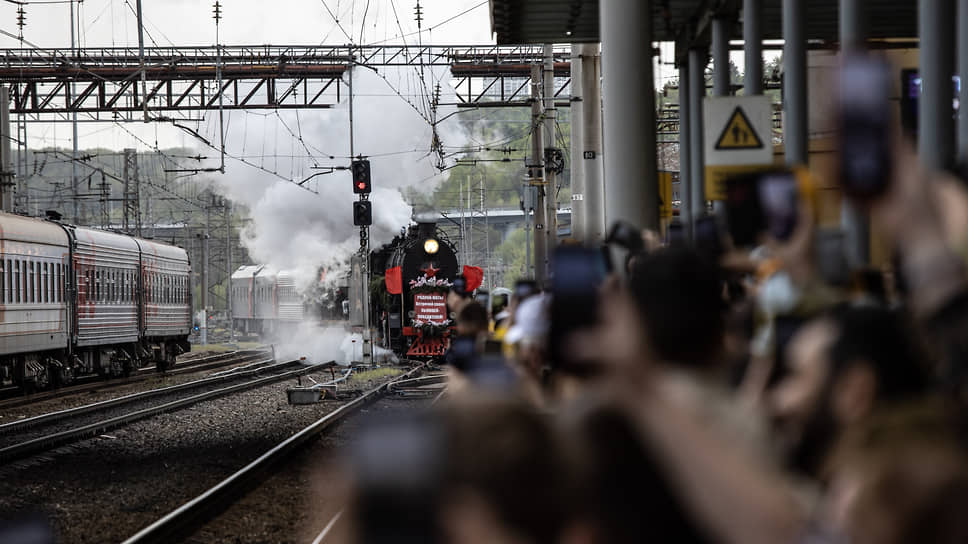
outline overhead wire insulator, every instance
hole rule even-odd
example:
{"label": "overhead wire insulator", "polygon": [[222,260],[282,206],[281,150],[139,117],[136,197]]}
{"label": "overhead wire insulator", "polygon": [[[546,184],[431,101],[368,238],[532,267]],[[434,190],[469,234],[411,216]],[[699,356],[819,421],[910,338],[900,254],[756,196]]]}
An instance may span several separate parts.
{"label": "overhead wire insulator", "polygon": [[17,11],[17,15],[16,19],[19,30],[19,39],[22,43],[23,39],[23,30],[26,24],[26,20],[25,11],[23,5],[19,5]]}
{"label": "overhead wire insulator", "polygon": [[414,11],[417,24],[418,30],[422,28],[423,12],[422,8],[420,4],[419,0],[418,0]]}
{"label": "overhead wire insulator", "polygon": [[221,5],[219,0],[214,1],[213,17],[217,25],[222,17],[221,12]]}

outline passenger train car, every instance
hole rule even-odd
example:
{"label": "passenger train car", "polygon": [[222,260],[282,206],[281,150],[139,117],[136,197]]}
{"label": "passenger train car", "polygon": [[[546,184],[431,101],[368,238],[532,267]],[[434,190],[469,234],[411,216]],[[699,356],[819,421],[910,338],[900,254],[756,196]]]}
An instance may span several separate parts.
{"label": "passenger train car", "polygon": [[265,337],[273,336],[302,322],[305,314],[303,298],[297,289],[294,276],[290,271],[276,271],[265,265],[247,265],[239,267],[232,275],[231,280],[232,309],[234,326],[236,330]]}
{"label": "passenger train car", "polygon": [[45,387],[53,383],[68,384],[78,375],[99,374],[113,377],[152,363],[161,370],[173,364],[177,355],[190,349],[188,340],[191,324],[190,269],[187,253],[181,248],[125,235],[15,215],[0,213],[0,381],[26,387]]}

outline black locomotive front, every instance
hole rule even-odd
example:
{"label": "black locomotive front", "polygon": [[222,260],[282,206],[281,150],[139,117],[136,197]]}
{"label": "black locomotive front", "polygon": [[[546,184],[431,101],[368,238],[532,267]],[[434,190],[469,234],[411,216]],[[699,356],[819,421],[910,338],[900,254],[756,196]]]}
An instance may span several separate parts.
{"label": "black locomotive front", "polygon": [[389,303],[385,313],[386,327],[390,348],[399,355],[410,357],[430,357],[442,355],[446,348],[446,339],[451,322],[446,305],[446,295],[453,281],[460,273],[457,255],[454,247],[437,227],[436,223],[422,222],[410,227],[405,235],[396,239],[386,260],[386,284],[389,295]]}

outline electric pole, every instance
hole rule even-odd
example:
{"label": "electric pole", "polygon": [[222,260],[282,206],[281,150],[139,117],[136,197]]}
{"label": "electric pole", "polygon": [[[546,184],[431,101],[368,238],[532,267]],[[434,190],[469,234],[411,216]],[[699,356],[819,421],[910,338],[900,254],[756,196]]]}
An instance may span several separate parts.
{"label": "electric pole", "polygon": [[557,177],[563,170],[564,161],[561,151],[556,145],[556,115],[554,85],[554,63],[553,46],[549,44],[544,44],[544,62],[542,91],[543,92],[544,170],[544,186],[546,211],[545,216],[545,250],[543,264],[539,263],[544,269],[546,278],[550,278],[550,257],[557,243]]}
{"label": "electric pole", "polygon": [[543,128],[541,123],[542,115],[542,100],[539,88],[542,67],[534,64],[531,68],[531,100],[532,112],[531,131],[532,148],[530,160],[527,165],[528,171],[528,180],[526,190],[530,190],[537,194],[534,204],[533,240],[534,278],[540,287],[544,287],[546,277],[547,245],[547,238],[545,234],[546,221],[545,188],[545,180],[543,176]]}

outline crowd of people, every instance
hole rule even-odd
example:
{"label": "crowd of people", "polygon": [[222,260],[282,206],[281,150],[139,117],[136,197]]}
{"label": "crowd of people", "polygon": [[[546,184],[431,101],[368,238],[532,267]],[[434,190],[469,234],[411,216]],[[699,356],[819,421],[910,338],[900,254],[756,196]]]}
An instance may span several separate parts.
{"label": "crowd of people", "polygon": [[756,233],[756,244],[740,248],[721,223],[714,244],[661,239],[654,233],[614,237],[607,251],[616,258],[609,274],[581,297],[558,291],[572,271],[557,261],[545,291],[531,281],[519,282],[506,307],[486,308],[462,292],[447,297],[457,329],[444,365],[449,377],[447,396],[428,411],[376,431],[363,448],[376,449],[393,466],[395,477],[373,477],[366,452],[354,454],[358,479],[352,507],[360,542],[378,542],[381,534],[398,542],[614,543],[619,542],[826,543],[877,544],[968,542],[968,475],[964,407],[968,373],[968,194],[964,181],[947,174],[922,171],[913,151],[898,143],[891,179],[882,195],[854,204],[867,213],[874,229],[897,253],[890,267],[844,270],[818,242],[826,239],[809,196],[801,197],[791,230],[778,238],[770,228]]}

